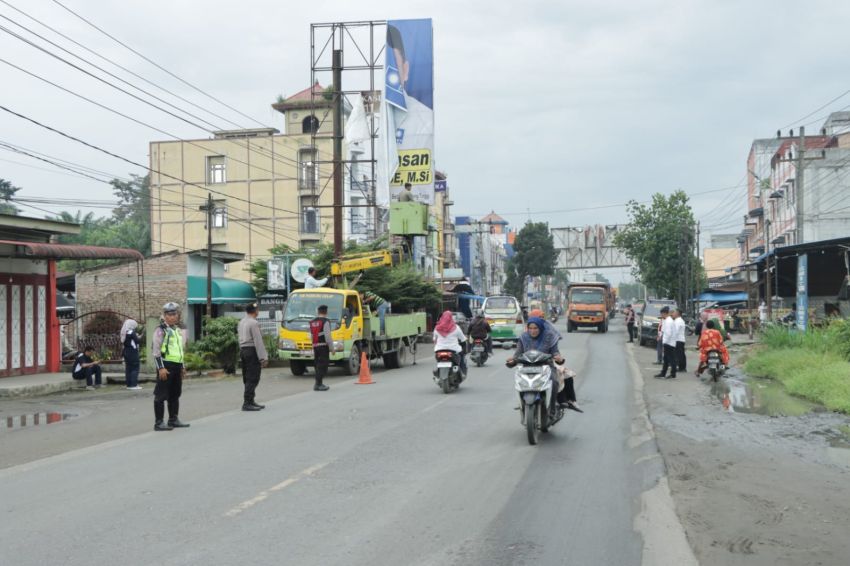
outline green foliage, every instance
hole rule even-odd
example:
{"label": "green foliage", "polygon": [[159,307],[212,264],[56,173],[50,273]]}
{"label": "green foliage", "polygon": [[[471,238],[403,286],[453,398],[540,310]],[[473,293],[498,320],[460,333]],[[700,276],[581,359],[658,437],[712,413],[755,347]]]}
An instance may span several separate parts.
{"label": "green foliage", "polygon": [[640,299],[643,295],[643,289],[640,283],[633,282],[631,283],[621,283],[618,287],[618,298],[628,304],[634,300]]}
{"label": "green foliage", "polygon": [[514,245],[515,254],[506,267],[507,273],[504,285],[507,292],[523,302],[524,296],[525,281],[528,276],[535,276],[554,275],[558,254],[554,247],[554,242],[547,223],[539,222],[528,222],[517,234]]}
{"label": "green foliage", "polygon": [[278,342],[278,337],[275,335],[264,335],[263,339],[268,355],[268,360],[279,360]]}
{"label": "green foliage", "polygon": [[212,368],[215,358],[213,354],[208,352],[186,351],[184,354],[184,367],[189,372],[198,372]]}
{"label": "green foliage", "polygon": [[656,290],[660,296],[675,298],[682,305],[686,304],[685,289],[687,281],[683,277],[684,272],[692,275],[688,288],[695,290],[705,286],[704,272],[695,253],[695,220],[685,192],[677,191],[667,197],[656,192],[649,207],[630,200],[627,209],[630,219],[629,226],[616,234],[613,240],[614,245],[622,249],[636,264],[633,273],[646,286]]}
{"label": "green foliage", "polygon": [[10,202],[21,188],[13,186],[11,182],[4,179],[0,179],[0,214],[15,215],[19,214],[20,210]]}
{"label": "green foliage", "polygon": [[805,332],[801,332],[794,328],[789,328],[782,326],[769,326],[764,329],[761,334],[762,343],[772,350],[798,348],[822,354],[831,353],[845,359],[850,359],[850,323],[845,319],[833,319],[826,328],[810,328]]}
{"label": "green foliage", "polygon": [[[113,192],[118,199],[118,206],[113,210],[111,217],[96,217],[91,212],[84,215],[78,210],[75,215],[65,210],[53,218],[58,221],[81,224],[81,234],[59,236],[59,242],[65,244],[89,245],[135,249],[146,256],[150,255],[151,236],[150,231],[150,199],[149,176],[141,177],[131,174],[132,180],[127,182],[116,179],[112,180]],[[63,271],[77,271],[107,263],[111,260],[64,260],[58,263],[58,268]]]}
{"label": "green foliage", "polygon": [[192,351],[201,353],[205,352],[213,355],[219,366],[223,368],[226,373],[234,373],[238,361],[239,347],[237,331],[238,319],[232,317],[204,318],[204,334],[202,339],[196,341],[193,346]]}
{"label": "green foliage", "polygon": [[832,410],[850,413],[850,364],[840,356],[831,352],[823,353],[801,347],[778,349],[773,349],[768,347],[753,354],[746,364],[746,370],[750,375],[773,378],[781,382],[789,393],[817,402]]}
{"label": "green foliage", "polygon": [[412,312],[421,309],[434,307],[438,306],[442,297],[438,288],[431,282],[425,279],[421,272],[417,271],[412,264],[404,264],[393,268],[385,267],[377,268],[366,271],[356,286],[358,291],[371,291],[390,302],[394,313]]}

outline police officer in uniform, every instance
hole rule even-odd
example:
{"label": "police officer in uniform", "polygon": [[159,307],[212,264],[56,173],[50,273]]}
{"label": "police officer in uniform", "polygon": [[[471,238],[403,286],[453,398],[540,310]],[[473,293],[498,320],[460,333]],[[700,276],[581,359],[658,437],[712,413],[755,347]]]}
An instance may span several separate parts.
{"label": "police officer in uniform", "polygon": [[314,355],[315,371],[315,380],[314,391],[327,391],[330,387],[323,384],[323,379],[327,372],[329,364],[329,351],[330,347],[333,342],[332,338],[330,322],[327,316],[328,306],[322,305],[317,308],[317,317],[310,321],[309,327],[311,334]]}
{"label": "police officer in uniform", "polygon": [[[154,391],[155,431],[169,431],[175,428],[183,428],[191,426],[179,420],[178,416],[179,408],[179,401],[182,391],[182,381],[185,374],[183,363],[183,356],[186,344],[185,336],[177,324],[179,320],[179,305],[170,301],[163,306],[163,318],[159,326],[154,332],[152,339],[152,351],[158,374],[158,378]],[[168,406],[169,417],[167,424],[163,422],[166,399]]]}
{"label": "police officer in uniform", "polygon": [[244,387],[242,411],[257,411],[266,407],[255,402],[255,392],[260,380],[261,368],[268,366],[268,356],[257,319],[258,313],[258,307],[255,302],[246,306],[246,317],[240,320],[237,328],[240,350],[240,354]]}

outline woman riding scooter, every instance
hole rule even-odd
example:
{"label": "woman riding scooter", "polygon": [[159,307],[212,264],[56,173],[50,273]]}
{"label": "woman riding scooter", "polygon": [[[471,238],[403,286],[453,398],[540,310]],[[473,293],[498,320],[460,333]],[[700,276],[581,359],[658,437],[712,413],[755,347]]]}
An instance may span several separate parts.
{"label": "woman riding scooter", "polygon": [[437,324],[433,333],[434,347],[434,352],[443,351],[452,351],[457,354],[459,367],[464,376],[467,374],[464,345],[466,344],[467,338],[455,322],[451,311],[446,310],[441,316]]}
{"label": "woman riding scooter", "polygon": [[[558,344],[561,336],[548,330],[546,321],[542,318],[533,316],[528,319],[526,332],[521,335],[518,341],[516,350],[513,356],[505,362],[510,366],[515,363],[516,358],[526,351],[535,350],[552,355],[554,361],[558,364],[562,364],[564,360],[559,351]],[[568,408],[579,412],[583,412],[577,404],[573,377],[566,377],[564,381],[564,388],[557,395],[557,402],[561,408]]]}

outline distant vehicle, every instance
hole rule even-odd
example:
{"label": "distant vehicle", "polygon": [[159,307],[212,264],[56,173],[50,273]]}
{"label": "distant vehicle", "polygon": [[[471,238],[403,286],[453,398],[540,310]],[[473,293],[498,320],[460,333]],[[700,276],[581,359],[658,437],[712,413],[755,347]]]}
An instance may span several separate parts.
{"label": "distant vehicle", "polygon": [[512,296],[494,296],[486,298],[483,307],[484,316],[491,327],[491,337],[493,341],[504,344],[511,343],[516,344],[524,329],[524,319],[521,307],[517,299]]}
{"label": "distant vehicle", "polygon": [[453,320],[465,335],[468,335],[469,320],[463,312],[456,311],[458,312],[452,312]]}
{"label": "distant vehicle", "polygon": [[592,327],[601,333],[607,332],[612,312],[615,308],[615,300],[610,284],[606,282],[582,282],[580,283],[571,283],[568,287],[568,309],[567,332],[573,332],[582,327]]}
{"label": "distant vehicle", "polygon": [[676,301],[665,299],[649,299],[638,317],[639,331],[639,344],[642,346],[650,342],[654,345],[657,341],[657,336],[658,326],[661,320],[660,316],[660,312],[663,307],[676,308]]}

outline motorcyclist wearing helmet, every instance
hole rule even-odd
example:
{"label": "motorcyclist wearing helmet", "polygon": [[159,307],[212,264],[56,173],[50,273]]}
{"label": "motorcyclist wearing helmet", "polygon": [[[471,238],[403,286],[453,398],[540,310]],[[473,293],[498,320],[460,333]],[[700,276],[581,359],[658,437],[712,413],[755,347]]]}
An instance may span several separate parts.
{"label": "motorcyclist wearing helmet", "polygon": [[[179,401],[182,391],[182,381],[185,374],[183,360],[186,344],[186,338],[178,324],[180,307],[176,302],[168,302],[163,307],[163,316],[159,325],[153,333],[152,342],[152,354],[157,370],[158,379],[154,391],[154,402],[155,422],[154,431],[169,431],[175,428],[184,428],[190,426],[178,419],[179,407]],[[167,401],[169,417],[167,424],[163,422],[166,401]]]}
{"label": "motorcyclist wearing helmet", "polygon": [[488,354],[492,356],[492,347],[491,328],[489,324],[486,320],[482,311],[480,309],[475,311],[475,314],[469,326],[469,334],[473,340],[480,339],[484,341],[485,347]]}

